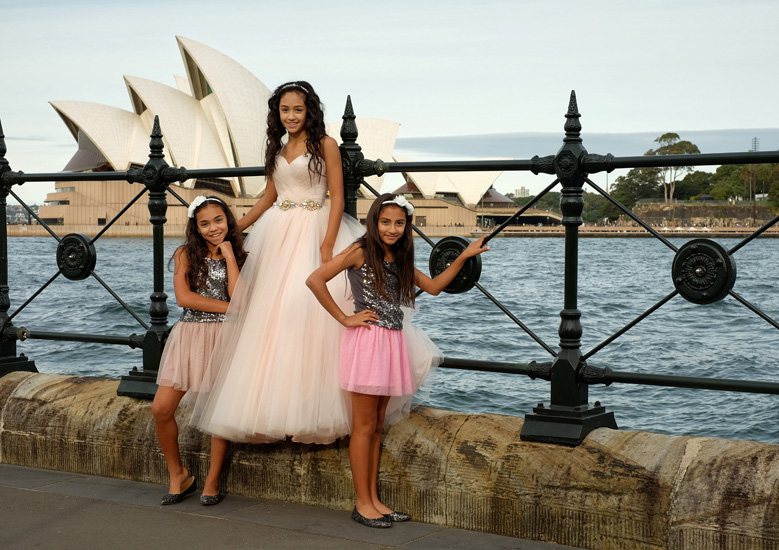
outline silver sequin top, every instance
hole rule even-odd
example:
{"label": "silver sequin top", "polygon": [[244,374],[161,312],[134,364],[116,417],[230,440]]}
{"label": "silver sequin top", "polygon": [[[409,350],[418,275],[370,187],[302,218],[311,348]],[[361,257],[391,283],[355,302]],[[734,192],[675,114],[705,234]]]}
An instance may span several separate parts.
{"label": "silver sequin top", "polygon": [[[225,301],[229,301],[227,270],[225,259],[214,259],[206,258],[206,263],[208,270],[208,274],[205,285],[195,290],[198,294],[205,297]],[[225,317],[224,313],[205,312],[198,310],[188,308],[184,308],[179,321],[192,322],[222,322]]]}
{"label": "silver sequin top", "polygon": [[370,275],[370,268],[365,264],[356,269],[349,269],[347,273],[355,303],[354,314],[364,310],[371,310],[379,316],[379,321],[372,324],[389,329],[398,330],[403,329],[403,313],[400,307],[400,284],[396,264],[384,261],[385,291],[389,300],[385,300],[381,294],[376,290],[373,279]]}

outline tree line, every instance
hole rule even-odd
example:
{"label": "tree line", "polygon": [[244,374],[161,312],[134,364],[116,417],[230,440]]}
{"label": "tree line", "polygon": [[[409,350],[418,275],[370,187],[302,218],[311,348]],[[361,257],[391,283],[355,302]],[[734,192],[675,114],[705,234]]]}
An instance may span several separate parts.
{"label": "tree line", "polygon": [[[755,165],[720,165],[714,173],[695,170],[693,166],[641,168],[631,169],[627,174],[617,177],[609,191],[612,196],[630,210],[642,199],[670,202],[674,200],[740,200],[753,201],[759,195],[767,195],[767,200],[775,209],[779,209],[779,164],[759,164]],[[590,223],[601,221],[606,218],[613,222],[621,213],[613,204],[596,192],[588,192],[585,185],[583,220]],[[696,145],[679,137],[677,133],[665,133],[654,140],[658,148],[648,150],[645,155],[693,154],[701,152]],[[536,207],[560,213],[560,192],[550,192],[537,203]],[[535,197],[513,197],[509,195],[520,207],[526,204]]]}

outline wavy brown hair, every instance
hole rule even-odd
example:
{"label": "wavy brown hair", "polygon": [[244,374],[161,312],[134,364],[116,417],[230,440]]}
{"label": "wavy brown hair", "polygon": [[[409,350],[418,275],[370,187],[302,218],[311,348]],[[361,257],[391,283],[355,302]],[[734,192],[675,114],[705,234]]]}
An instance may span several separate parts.
{"label": "wavy brown hair", "polygon": [[[379,196],[372,204],[366,218],[366,233],[355,242],[363,249],[364,260],[372,273],[376,288],[386,300],[384,269],[383,265],[384,257],[384,245],[379,237],[378,228],[378,223],[382,209],[389,207],[383,202],[395,200],[396,195],[390,193]],[[406,214],[406,223],[403,234],[390,248],[394,255],[400,281],[400,301],[402,305],[413,306],[415,297],[414,270],[414,248],[412,230],[412,215],[400,206]]]}
{"label": "wavy brown hair", "polygon": [[211,204],[219,206],[224,213],[227,221],[228,231],[225,240],[231,243],[238,267],[242,268],[247,258],[247,254],[243,247],[243,235],[238,229],[236,219],[232,212],[221,199],[213,196],[208,196],[205,201],[196,208],[192,217],[188,219],[185,232],[185,242],[177,249],[176,253],[181,250],[185,253],[188,261],[188,268],[184,278],[193,292],[205,283],[208,271],[205,259],[210,254],[206,242],[198,230],[196,218],[198,212],[207,205]]}
{"label": "wavy brown hair", "polygon": [[282,147],[282,138],[287,132],[280,120],[280,104],[281,98],[285,93],[293,91],[303,94],[307,111],[304,126],[306,134],[306,148],[311,157],[309,161],[309,172],[324,175],[324,156],[321,143],[326,134],[324,119],[324,108],[319,97],[309,83],[304,81],[293,81],[282,84],[275,89],[268,101],[267,132],[265,159],[265,178],[272,178],[276,165],[276,158]]}

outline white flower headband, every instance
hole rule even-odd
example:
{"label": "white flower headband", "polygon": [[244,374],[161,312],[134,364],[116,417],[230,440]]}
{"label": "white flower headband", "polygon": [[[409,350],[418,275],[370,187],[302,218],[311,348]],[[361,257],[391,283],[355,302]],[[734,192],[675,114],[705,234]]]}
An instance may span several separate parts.
{"label": "white flower headband", "polygon": [[382,204],[385,205],[390,204],[394,204],[399,206],[403,208],[407,211],[408,215],[413,215],[414,211],[414,207],[405,197],[401,195],[397,195],[394,199],[387,201],[383,201]]}
{"label": "white flower headband", "polygon": [[213,197],[197,196],[192,202],[188,208],[188,218],[194,218],[195,212],[199,206],[205,202],[209,201],[216,202],[220,203],[224,205],[223,201],[217,198]]}

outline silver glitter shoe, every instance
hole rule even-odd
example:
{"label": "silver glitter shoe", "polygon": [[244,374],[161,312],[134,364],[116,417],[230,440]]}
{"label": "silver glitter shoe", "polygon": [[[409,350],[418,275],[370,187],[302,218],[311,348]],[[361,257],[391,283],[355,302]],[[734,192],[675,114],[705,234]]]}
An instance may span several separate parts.
{"label": "silver glitter shoe", "polygon": [[388,519],[393,522],[403,522],[408,521],[412,518],[409,514],[401,512],[394,511],[388,514],[384,514],[384,517]]}
{"label": "silver glitter shoe", "polygon": [[220,492],[216,495],[205,495],[201,494],[200,499],[200,504],[206,506],[210,506],[218,504],[226,497]]}
{"label": "silver glitter shoe", "polygon": [[189,481],[191,478],[191,483],[187,489],[177,494],[169,493],[163,496],[161,500],[161,505],[169,505],[176,504],[182,502],[186,498],[194,493],[197,489],[197,481],[195,476],[190,476]]}
{"label": "silver glitter shoe", "polygon": [[356,505],[351,516],[354,521],[355,521],[363,525],[374,528],[387,528],[392,526],[392,522],[385,515],[380,518],[367,518],[361,515],[357,510]]}

